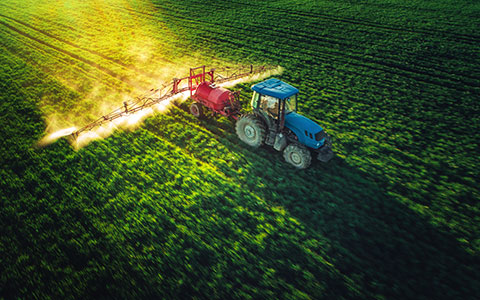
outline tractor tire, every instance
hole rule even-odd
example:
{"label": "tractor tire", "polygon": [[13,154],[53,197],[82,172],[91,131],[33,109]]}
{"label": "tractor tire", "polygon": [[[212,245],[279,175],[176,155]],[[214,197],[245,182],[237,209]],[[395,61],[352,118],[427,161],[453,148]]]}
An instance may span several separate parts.
{"label": "tractor tire", "polygon": [[297,144],[289,144],[284,150],[283,155],[286,162],[290,164],[299,169],[304,169],[308,167],[310,165],[311,161],[311,156],[310,152],[305,146]]}
{"label": "tractor tire", "polygon": [[253,115],[245,115],[240,118],[236,123],[236,133],[240,140],[252,147],[258,148],[264,143],[265,137],[265,126],[262,121],[258,119]]}
{"label": "tractor tire", "polygon": [[190,113],[197,118],[199,118],[203,117],[203,113],[202,106],[200,103],[195,102],[190,105]]}

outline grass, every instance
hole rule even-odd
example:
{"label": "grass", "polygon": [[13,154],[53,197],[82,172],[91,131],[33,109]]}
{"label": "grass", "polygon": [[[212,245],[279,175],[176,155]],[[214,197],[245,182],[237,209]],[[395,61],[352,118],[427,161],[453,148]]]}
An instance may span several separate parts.
{"label": "grass", "polygon": [[[1,151],[0,268],[0,295],[4,297],[75,298],[213,298],[322,299],[343,298],[388,299],[474,299],[479,293],[478,270],[480,245],[478,172],[479,92],[479,6],[469,1],[402,2],[376,0],[358,4],[347,1],[227,1],[29,1],[7,0],[0,4]],[[109,111],[125,98],[172,77],[184,75],[188,67],[206,63],[224,65],[230,62],[281,65],[286,69],[280,78],[301,89],[301,113],[318,122],[334,137],[335,159],[327,164],[315,162],[311,168],[298,172],[283,162],[282,155],[267,147],[252,151],[235,137],[233,124],[225,119],[197,120],[187,113],[188,102],[147,120],[140,129],[116,133],[75,152],[64,139],[42,149],[33,146],[47,131],[85,123]],[[243,103],[247,106],[250,93],[248,84],[239,84]]]}

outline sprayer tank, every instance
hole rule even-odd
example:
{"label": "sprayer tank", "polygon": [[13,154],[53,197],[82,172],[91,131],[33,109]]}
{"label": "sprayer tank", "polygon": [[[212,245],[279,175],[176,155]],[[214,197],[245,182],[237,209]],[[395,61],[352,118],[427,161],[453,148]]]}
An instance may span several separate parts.
{"label": "sprayer tank", "polygon": [[227,89],[213,86],[210,82],[203,82],[197,87],[196,92],[194,98],[198,101],[214,110],[219,111],[224,109],[225,105],[227,105],[231,96],[231,92]]}

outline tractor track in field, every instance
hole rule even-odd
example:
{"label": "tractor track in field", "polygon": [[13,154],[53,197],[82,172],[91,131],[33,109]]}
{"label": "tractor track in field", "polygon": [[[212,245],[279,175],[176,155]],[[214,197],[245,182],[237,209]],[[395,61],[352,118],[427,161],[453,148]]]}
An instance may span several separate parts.
{"label": "tractor track in field", "polygon": [[[132,12],[137,14],[147,16],[156,18],[157,17],[153,14],[148,13],[134,10],[134,9],[122,7],[115,5],[109,5],[110,7],[115,8],[118,10],[123,10],[131,14],[132,16]],[[170,64],[175,65],[175,62],[165,58],[156,58]],[[164,30],[169,30],[169,28],[168,27],[164,25],[156,24],[157,27]],[[185,53],[184,56],[194,57],[192,56],[194,55],[189,55],[189,53]]]}
{"label": "tractor track in field", "polygon": [[[278,11],[288,15],[294,15],[317,19],[321,18],[326,20],[339,22],[362,26],[370,27],[392,31],[406,32],[411,33],[432,35],[436,36],[440,35],[454,40],[455,41],[462,41],[474,45],[480,44],[480,36],[476,35],[456,33],[432,29],[413,29],[390,26],[373,22],[344,17],[338,17],[323,13],[317,13],[297,11],[268,6],[270,11]],[[234,1],[229,1],[229,4],[234,3],[244,7],[250,8],[247,4]]]}
{"label": "tractor track in field", "polygon": [[[395,69],[399,69],[408,72],[416,73],[430,77],[437,77],[441,79],[450,81],[453,79],[436,74],[436,76],[432,76],[432,74],[418,70],[414,70],[410,68],[406,68],[402,65],[399,65],[400,62],[380,62],[370,59],[371,63],[382,65]],[[89,52],[111,61],[111,59],[88,49],[84,48],[62,39],[54,36],[49,33],[34,27],[19,20],[6,16],[0,15],[18,23],[59,41]],[[313,37],[307,33],[301,33],[302,38],[307,38],[317,40],[315,41],[328,44],[333,42],[324,40],[323,38]],[[126,8],[120,8],[129,11],[132,13],[146,15],[150,17],[157,17],[153,14]],[[284,34],[289,32],[282,30],[277,30],[275,34],[279,37],[284,37]],[[331,51],[330,55],[334,57],[340,55],[345,56],[341,52]],[[256,30],[259,32],[265,30],[265,26],[255,25]],[[345,46],[350,46],[346,43],[341,41],[332,41],[335,43]],[[361,60],[356,57],[351,55],[347,55],[350,59]],[[236,29],[243,29],[237,26],[230,25],[231,28]],[[209,23],[213,25],[221,25],[225,26],[225,24],[213,23]],[[356,64],[359,66],[368,67],[367,65]],[[49,45],[55,47],[54,49],[58,51],[57,46]],[[76,55],[73,57],[76,58],[80,56]],[[441,72],[443,72],[437,69],[432,69]],[[352,64],[352,62],[347,62],[347,64]],[[465,75],[456,74],[463,77]],[[325,59],[326,63],[328,60],[326,57]],[[93,62],[97,66],[101,66]],[[399,73],[391,73],[395,75]],[[301,43],[304,40],[300,39]],[[335,59],[339,62],[341,60]],[[381,69],[376,69],[379,70],[386,71]],[[113,71],[109,70],[111,72],[115,74]],[[67,51],[68,53],[72,53]]]}
{"label": "tractor track in field", "polygon": [[130,65],[128,65],[120,61],[107,56],[97,51],[92,50],[78,45],[74,43],[61,38],[43,30],[37,28],[29,24],[17,19],[7,16],[0,14],[0,18],[1,17],[9,19],[14,22],[24,26],[42,34],[59,42],[64,43],[75,48],[82,50],[111,62],[127,69],[129,69],[148,77],[152,77],[153,75]]}
{"label": "tractor track in field", "polygon": [[[297,12],[279,8],[271,7],[271,11],[277,11],[281,12],[287,16],[290,17],[295,14],[302,17],[307,17],[312,20],[313,19],[316,23],[320,19],[327,21],[324,23],[331,23],[331,21],[337,21],[337,22],[363,26],[387,30],[391,32],[392,31],[410,33],[425,34],[436,37],[441,34],[446,37],[450,37],[450,39],[457,42],[461,39],[463,41],[468,41],[470,45],[478,45],[480,42],[480,36],[465,34],[459,34],[451,32],[430,30],[418,30],[403,28],[399,28],[366,21],[360,21],[350,18],[341,18],[325,14],[316,14],[305,12]],[[238,4],[243,7],[250,9],[250,7],[243,3],[235,2],[229,2],[229,4],[234,3]],[[382,31],[362,31],[366,33],[379,33]],[[217,8],[220,10],[225,7],[217,4]],[[158,3],[155,7],[161,7]],[[168,11],[172,11],[171,7]]]}
{"label": "tractor track in field", "polygon": [[[415,73],[420,76],[426,76],[443,80],[448,81],[451,88],[458,89],[457,85],[459,82],[474,89],[480,87],[480,83],[474,83],[478,81],[478,77],[473,77],[463,74],[454,73],[454,75],[470,79],[474,82],[467,82],[467,81],[450,77],[451,73],[429,66],[422,65],[421,68],[433,70],[433,75],[432,73],[406,66],[404,62],[399,61],[394,57],[380,57],[378,56],[365,59],[364,53],[354,52],[352,53],[356,55],[347,54],[342,52],[332,52],[332,50],[325,51],[336,54],[332,56],[342,56],[347,57],[353,60],[366,61],[373,64],[382,65],[394,69],[398,69],[410,73]],[[242,31],[245,29],[234,25],[230,24],[232,23],[226,24],[216,22],[196,21],[187,18],[181,12],[177,11],[177,13],[166,16],[172,16],[171,22],[177,19],[182,19],[186,21],[185,23],[209,24],[215,26],[228,27]],[[320,39],[304,33],[303,37],[309,40],[313,38],[320,42],[327,43],[326,47],[329,43]],[[257,32],[261,33],[267,30],[272,33],[277,31],[272,31],[264,26],[257,26]],[[289,35],[292,33],[287,31],[282,31],[282,34],[277,33],[276,36],[281,39],[286,39],[285,34]],[[213,33],[218,33],[211,30],[211,26],[202,31],[209,31]],[[298,34],[296,34],[294,38],[291,36],[287,39],[294,39],[295,39]],[[156,4],[156,7],[159,7],[163,9],[164,8]],[[175,11],[170,8],[169,12]],[[299,42],[303,42],[305,40],[298,40]],[[345,43],[344,43],[345,46],[351,46]],[[444,85],[443,83],[439,83],[439,85]],[[383,60],[390,60],[388,61],[381,61]],[[152,16],[154,15],[148,14],[148,15]],[[194,26],[189,28],[195,28]],[[359,54],[362,57],[358,57]],[[439,73],[445,73],[443,74],[437,74]]]}
{"label": "tractor track in field", "polygon": [[[465,61],[456,63],[457,59],[453,60],[455,63],[450,67],[452,71],[445,71],[434,66],[441,64],[442,60],[435,60],[436,55],[433,56],[422,57],[421,61],[426,62],[419,66],[426,69],[431,69],[443,74],[440,76],[448,77],[452,75],[460,76],[473,81],[473,84],[463,81],[466,85],[475,86],[479,79],[478,74],[471,75],[464,72],[462,74],[454,70],[456,70],[464,65]],[[334,43],[340,45],[344,45],[348,47],[353,46],[344,41],[352,41],[346,38],[338,38],[330,36],[329,37],[321,36],[323,37],[318,37],[311,33],[305,30],[295,29],[296,36],[300,34],[309,39],[314,39],[320,42],[327,43]],[[369,31],[356,29],[356,31],[368,34],[382,34],[382,31]],[[377,53],[376,57],[397,61],[395,55],[391,56],[379,56]],[[363,44],[361,40],[354,46],[357,48],[362,48],[367,51],[370,48],[359,46]],[[391,50],[383,48],[380,53],[384,53],[397,54]],[[292,34],[290,28],[285,28],[281,31],[288,35]],[[266,30],[266,32],[271,32],[270,29],[263,26],[262,29]],[[402,62],[398,62],[402,68],[405,63]],[[217,7],[220,11],[222,7],[217,4],[216,9]],[[364,55],[364,53],[356,51],[358,52],[355,54]],[[413,59],[418,59],[416,58],[412,58],[412,54],[406,54]],[[308,27],[318,28],[319,27],[309,25]],[[230,24],[234,23],[236,21],[231,21]],[[279,29],[280,24],[275,28]],[[477,60],[476,58],[472,58],[473,60]],[[458,81],[458,79],[454,79],[452,80]],[[158,4],[157,7],[162,7]],[[288,14],[287,17],[291,17]],[[221,25],[225,27],[225,24]],[[452,57],[448,58],[452,60]],[[469,57],[465,57],[466,60]]]}
{"label": "tractor track in field", "polygon": [[[133,16],[135,14],[142,16],[147,16],[151,18],[150,20],[155,20],[159,17],[154,14],[140,11],[139,11],[129,8],[122,7],[115,5],[111,5],[109,6],[118,10],[122,10]],[[167,28],[169,27],[162,24],[156,24],[156,26],[163,30],[168,31],[171,29]],[[192,57],[194,56],[188,53],[183,54],[186,56]],[[167,61],[173,64],[175,64],[173,62],[169,61]]]}
{"label": "tractor track in field", "polygon": [[[341,60],[344,55],[335,55],[330,52],[330,53],[323,52],[323,63],[330,64],[332,60],[344,65],[350,65],[377,71],[389,73],[393,75],[396,75],[416,81],[452,89],[463,92],[472,92],[472,90],[459,87],[456,82],[454,83],[450,82],[448,83],[436,81],[409,75],[404,73],[395,72],[392,68],[385,64],[377,64],[384,67],[384,68],[377,67],[363,63]],[[257,48],[260,51],[270,53],[275,57],[283,57],[296,60],[303,61],[308,65],[319,60],[320,57],[317,53],[314,60],[310,59],[297,57],[283,53],[278,53],[263,49]],[[243,46],[242,44],[234,42],[230,39],[218,37],[215,39],[227,44],[231,44],[237,47]],[[202,39],[207,42],[211,42],[211,38],[201,36]],[[374,77],[369,74],[365,74],[362,76],[369,76],[377,79],[379,78]],[[301,51],[310,55],[313,55],[309,52]],[[199,36],[195,37],[199,39]],[[298,53],[301,50],[297,50]],[[337,51],[335,54],[339,54]],[[344,70],[348,72],[348,69]],[[250,46],[252,48],[256,47]]]}
{"label": "tractor track in field", "polygon": [[[364,29],[355,28],[355,33],[359,33],[350,38],[346,37],[339,37],[335,35],[325,36],[318,36],[315,34],[315,30],[307,31],[300,28],[295,28],[295,32],[296,36],[299,33],[305,37],[309,39],[317,39],[319,38],[333,41],[333,43],[343,44],[349,47],[352,46],[352,42],[356,48],[362,48],[368,50],[369,48],[361,45],[366,41],[362,40],[351,39],[356,36],[371,35],[373,34],[383,36],[390,36],[391,34],[386,32],[378,31],[371,31]],[[426,63],[438,64],[444,62],[441,60],[435,60],[437,54],[432,57],[422,57],[422,61]],[[381,50],[381,53],[389,53],[395,55],[399,53],[391,48],[387,48],[383,47],[375,49]],[[309,23],[304,27],[309,28],[316,29],[320,32],[322,31],[322,27],[317,25],[313,23]],[[282,29],[288,34],[292,34],[292,29],[288,27]],[[465,60],[460,61],[456,64],[460,66],[464,65]],[[407,51],[411,48],[400,48],[400,50]],[[336,33],[343,35],[343,30],[340,30]],[[478,58],[471,58],[476,63],[478,60]],[[429,38],[428,42],[434,42],[435,40]],[[459,75],[468,77],[468,74],[457,74]],[[428,65],[423,67],[432,68],[432,66]],[[280,28],[281,24],[275,28]],[[469,57],[464,57],[464,59],[469,59]],[[442,55],[437,56],[442,58]],[[409,52],[407,55],[411,55]],[[449,57],[450,60],[453,57]]]}
{"label": "tractor track in field", "polygon": [[55,50],[63,54],[71,57],[75,59],[91,66],[127,84],[131,86],[136,86],[138,84],[126,78],[107,68],[106,68],[95,62],[80,56],[67,50],[62,49],[49,43],[35,37],[4,22],[4,21],[0,20],[0,24],[6,27],[12,31],[30,40],[32,40],[47,47]]}
{"label": "tractor track in field", "polygon": [[[54,24],[55,24],[58,26],[64,27],[72,31],[77,31],[77,28],[64,24],[56,22],[50,19],[42,17],[37,16],[30,13],[24,12],[23,13],[24,15],[28,15],[33,18],[37,19],[43,22]],[[0,3],[0,6],[3,6],[13,11],[17,11],[18,9],[9,5],[4,3]]]}
{"label": "tractor track in field", "polygon": [[[471,83],[460,81],[441,74],[433,74],[420,70],[418,70],[405,66],[400,62],[385,62],[373,58],[365,59],[365,57],[360,57],[336,51],[328,50],[324,50],[323,53],[327,53],[336,60],[340,62],[337,58],[342,57],[346,57],[352,60],[350,61],[346,61],[346,64],[355,65],[366,68],[374,69],[420,81],[441,86],[446,86],[455,90],[472,92],[472,90],[467,88],[462,88],[458,86],[459,82],[476,90],[480,85],[474,85]],[[185,27],[193,29],[197,28],[194,24],[205,24],[214,25],[202,30],[202,34],[208,32],[215,34],[219,34],[220,33],[211,29],[216,26],[229,27],[238,30],[234,33],[248,36],[243,32],[243,28],[238,27],[227,24],[220,24],[215,22],[195,21],[181,15],[170,15],[172,21],[179,19],[183,19],[188,22],[181,24]],[[232,38],[238,38],[232,33],[223,32],[221,36],[229,36],[231,40],[224,39],[220,37],[216,37],[216,39],[232,44],[234,44],[240,47],[240,44],[233,42]],[[318,54],[314,55],[307,52],[314,52],[303,48],[298,48],[297,51],[301,51],[310,55],[313,57],[318,57]],[[447,82],[440,82],[433,80],[429,80],[425,78],[418,78],[418,76],[424,76],[432,78],[436,78]],[[360,63],[365,61],[370,63],[370,64],[382,66],[387,69],[377,68],[370,65]],[[277,34],[277,38],[291,40],[292,38],[287,38],[281,34]],[[185,23],[191,23],[192,27],[185,26]],[[395,69],[403,71],[404,73],[394,72]],[[408,73],[417,75],[415,76],[407,75]],[[202,39],[207,40],[209,39],[202,36]],[[279,45],[284,45],[281,43],[276,43]],[[358,61],[358,63],[352,62],[353,61]],[[264,48],[262,51],[266,51]]]}
{"label": "tractor track in field", "polygon": [[[356,41],[349,38],[342,38],[334,35],[328,36],[317,36],[312,32],[296,30],[295,32],[295,36],[301,36],[306,39],[313,40],[327,44],[330,43],[335,44],[349,48],[353,46],[357,49],[368,50],[371,49],[363,45],[364,41],[360,40]],[[421,66],[425,68],[430,68],[436,70],[440,72],[447,72],[433,67],[431,67],[444,61],[440,59],[436,60],[431,58],[433,57],[422,57],[422,62],[425,62]],[[396,55],[398,55],[398,51],[391,50],[390,48],[375,48],[381,53],[390,54],[388,55],[384,55],[383,58],[396,60]],[[479,80],[478,75],[477,77],[473,77],[468,74],[454,73],[454,74],[465,77],[470,78],[474,80]],[[375,32],[364,30],[357,30],[358,32],[363,33],[367,35],[372,34],[378,34],[381,32]],[[291,34],[290,28],[282,28],[281,32],[287,34]],[[464,64],[466,60],[462,60],[461,62],[456,63],[456,65],[460,66]],[[400,50],[404,51],[408,50],[408,48],[400,48]],[[442,55],[435,55],[433,58],[442,57]],[[477,58],[471,59],[476,63]],[[411,57],[412,53],[407,53],[408,56]],[[363,54],[362,52],[358,52],[358,54]],[[449,71],[448,74],[452,74]],[[454,67],[451,68],[455,69]]]}
{"label": "tractor track in field", "polygon": [[[333,37],[317,37],[307,33],[296,31],[294,38],[290,37],[287,39],[294,39],[300,42],[303,42],[307,40],[313,40],[327,47],[332,44],[345,47],[349,49],[349,52],[355,55],[366,57],[365,52],[361,52],[369,49],[365,46],[355,45],[357,51],[352,51],[351,49],[352,45],[346,42],[346,39],[341,39]],[[434,67],[430,65],[422,64],[421,65],[417,64],[416,66],[426,69],[432,70],[437,73],[434,76],[447,80],[453,80],[449,77],[452,75],[460,76],[473,81],[473,82],[477,82],[480,78],[478,77],[471,76],[467,74],[455,73]],[[367,56],[383,60],[388,60],[390,64],[395,64],[402,67],[397,68],[404,69],[408,68],[410,72],[421,72],[423,71],[413,69],[402,65],[406,65],[401,61],[400,61],[394,56],[395,52],[388,49],[382,49],[381,53],[391,54],[389,55],[369,55]],[[290,32],[286,30],[277,28],[276,32],[279,38],[285,38]],[[475,87],[480,87],[480,84],[476,85],[465,81],[461,81],[463,84]],[[259,32],[266,30],[265,26],[257,26]],[[353,57],[352,55],[348,54],[348,56]],[[432,73],[424,73],[428,75]]]}
{"label": "tractor track in field", "polygon": [[[352,45],[346,41],[352,41],[346,38],[339,38],[330,36],[328,37],[318,37],[307,31],[296,29],[295,32],[295,37],[302,36],[305,40],[298,40],[301,42],[308,40],[313,40],[324,44],[328,47],[330,43],[351,48]],[[427,60],[423,58],[426,64],[419,65],[420,67],[433,70],[440,73],[445,73],[443,74],[438,74],[446,79],[451,75],[461,76],[476,82],[480,79],[478,76],[471,76],[470,74],[460,73],[453,71],[445,71],[445,70],[436,68],[427,62],[431,62],[434,66],[440,62],[431,59]],[[378,58],[391,60],[390,63],[399,61],[397,63],[403,65],[404,63],[397,60],[395,56],[396,52],[389,49],[384,48],[379,50],[383,53],[389,53],[389,56],[382,56],[376,55]],[[283,33],[276,36],[283,37],[293,34],[289,28],[285,28],[279,29],[282,27],[277,26],[275,31]],[[256,27],[258,32],[272,32],[268,27],[258,24],[256,24],[250,27]],[[366,50],[370,49],[364,46],[360,46],[361,42],[355,44],[355,48]],[[352,53],[360,55],[365,55],[364,52],[354,51],[356,52],[351,51]],[[368,34],[377,33],[379,32],[366,31],[362,31]],[[473,83],[461,82],[471,86],[472,84]],[[231,21],[230,25],[234,23],[236,21]],[[461,65],[465,64],[463,60]],[[455,71],[455,67],[451,68]],[[221,24],[217,23],[215,24],[219,25]],[[476,85],[472,85],[476,87]]]}
{"label": "tractor track in field", "polygon": [[[453,87],[458,82],[460,82],[466,86],[470,86],[474,88],[480,87],[480,84],[475,85],[474,83],[463,81],[465,80],[453,79],[450,76],[452,73],[429,66],[422,65],[421,67],[428,70],[429,69],[434,71],[434,74],[407,66],[403,62],[399,61],[394,57],[382,56],[384,57],[376,56],[374,59],[373,56],[367,60],[371,63],[382,65],[395,69],[399,69],[405,72],[416,73],[420,75],[424,75],[430,77],[434,77],[451,82],[450,86]],[[204,23],[221,26],[228,26],[235,29],[244,29],[237,26],[223,24],[211,22],[207,22],[195,21],[185,18],[181,11],[176,10],[175,18],[183,18],[183,19],[191,22]],[[307,32],[300,34],[304,39],[315,40],[328,46],[328,43],[332,43],[326,39],[313,36]],[[332,42],[341,46],[351,47],[351,45],[345,42],[345,40],[329,37],[328,40],[336,40]],[[136,11],[135,10],[118,7],[117,8],[128,10],[133,13],[144,15],[151,17],[156,18],[154,14]],[[464,74],[454,73],[452,74],[477,82],[478,77],[474,77]],[[276,30],[278,38],[285,38],[285,34],[289,35],[291,32],[283,30]],[[269,29],[264,26],[258,25],[254,25],[259,33]],[[365,60],[351,55],[342,53],[343,56],[347,56],[352,59],[359,60]],[[353,54],[360,55],[364,55],[362,52],[353,52]],[[299,36],[298,31],[296,31],[295,39]],[[159,7],[161,9],[165,9],[159,5],[155,5],[155,7]],[[386,49],[385,52],[394,53],[390,50]],[[383,59],[388,61],[380,61]],[[173,11],[171,8],[169,12]],[[298,40],[301,42],[304,40]],[[363,49],[367,49],[365,46]],[[338,51],[337,54],[341,54]]]}
{"label": "tractor track in field", "polygon": [[[336,17],[326,14],[317,14],[313,15],[312,13],[304,12],[293,12],[292,14],[304,17],[317,18],[320,16],[322,18],[330,21],[334,21],[356,25],[375,28],[390,31],[394,31],[410,33],[430,35],[431,36],[441,36],[452,40],[456,42],[462,42],[467,43],[471,45],[478,45],[480,42],[480,36],[443,31],[431,29],[413,29],[384,25],[373,22],[365,21],[361,21],[349,18],[342,18]],[[276,10],[287,12],[286,10],[277,8]]]}
{"label": "tractor track in field", "polygon": [[[155,19],[158,17],[154,14],[145,12],[137,11],[133,9],[122,7],[114,5],[110,5],[111,7],[116,9],[119,10],[123,10],[127,12],[131,15],[137,14],[138,15],[147,16]],[[187,51],[181,54],[185,57],[195,58],[196,56],[191,54],[191,51]],[[171,29],[166,26],[157,24],[161,29],[169,31]],[[161,59],[173,64],[175,63],[173,62],[165,59]]]}
{"label": "tractor track in field", "polygon": [[[389,2],[388,6],[372,2],[369,2],[368,5],[369,7],[373,6],[377,6],[383,10],[386,8],[391,8],[394,6],[406,10],[410,10],[415,9],[415,11],[421,11],[433,13],[437,13],[436,9],[425,8],[413,7],[409,7],[404,5],[400,5]],[[376,24],[383,26],[383,24],[376,23],[374,22],[364,21],[352,18],[344,17],[346,18],[340,18],[332,14],[318,13],[318,15],[323,15],[335,18],[344,19],[354,21],[371,23]],[[265,6],[270,11],[282,11],[287,13],[288,16],[293,10],[279,8],[274,6]],[[436,19],[436,24],[443,24],[447,26],[456,27],[461,27],[464,25],[460,24],[451,22],[446,22],[444,21],[440,22]],[[238,4],[238,7],[242,7],[251,8],[246,4],[241,2],[229,1],[229,5],[234,4]],[[480,36],[475,35],[466,33],[467,34],[460,34],[469,37],[480,38]],[[296,10],[292,12],[309,14],[307,11]],[[454,35],[454,37],[457,33],[443,31],[439,31],[441,32]],[[316,14],[310,12],[311,17],[317,17]],[[429,31],[427,28],[425,31]]]}
{"label": "tractor track in field", "polygon": [[[66,67],[72,68],[71,63],[62,57],[54,57],[51,53],[47,52],[45,48],[40,47],[35,41],[26,41],[16,37],[12,35],[11,37],[22,44],[36,50],[46,56],[53,57],[60,60],[58,62]],[[7,44],[3,44],[2,46],[13,55],[17,57],[22,60],[26,58],[18,54],[18,49],[12,47]],[[94,76],[86,70],[78,66],[78,72],[82,73],[82,77],[88,78],[93,81],[98,81],[98,78]],[[36,62],[30,61],[30,63],[38,68],[38,69],[47,73],[51,72],[51,70],[40,64]],[[113,85],[109,81],[105,81],[101,83],[109,88],[113,91],[118,90],[118,86]],[[65,82],[61,77],[56,79],[62,82],[67,86],[70,86],[69,82]],[[0,29],[3,32],[7,33],[7,30]],[[22,52],[24,51],[22,48]],[[76,89],[72,88],[74,90]]]}

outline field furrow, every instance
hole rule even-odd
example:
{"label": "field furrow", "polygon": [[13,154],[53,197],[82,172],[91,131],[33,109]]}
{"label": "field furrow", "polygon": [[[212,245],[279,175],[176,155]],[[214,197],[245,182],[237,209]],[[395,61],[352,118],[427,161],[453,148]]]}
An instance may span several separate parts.
{"label": "field furrow", "polygon": [[[470,85],[475,88],[479,87],[480,85],[477,77],[471,78],[467,75],[468,81],[455,78],[452,82],[451,72],[435,68],[431,66],[427,67],[423,66],[422,70],[417,67],[410,67],[405,65],[404,61],[398,61],[393,57],[386,57],[382,55],[376,56],[367,55],[363,52],[352,51],[348,44],[344,49],[349,49],[348,53],[337,51],[331,51],[331,49],[338,49],[341,47],[336,47],[330,43],[324,43],[322,39],[318,39],[309,35],[301,35],[296,32],[290,36],[287,31],[281,31],[277,29],[269,31],[267,27],[257,26],[249,26],[247,33],[241,26],[233,26],[234,22],[230,22],[226,24],[215,22],[202,21],[192,23],[191,29],[198,28],[197,26],[202,26],[204,35],[208,40],[209,33],[212,36],[217,36],[218,32],[215,28],[227,27],[234,30],[231,32],[241,33],[247,35],[251,35],[253,31],[261,34],[268,31],[268,37],[280,45],[288,45],[290,41],[297,41],[298,43],[308,45],[308,47],[317,51],[319,46],[324,46],[323,53],[327,53],[333,56],[343,57],[347,59],[370,62],[374,65],[381,65],[409,73],[415,73],[418,75],[425,75],[429,77],[436,77],[450,83],[438,82],[439,83],[429,82],[435,84],[442,85],[446,84],[455,90],[459,86]],[[180,12],[169,19],[172,23],[179,19],[186,19],[183,14]],[[305,42],[314,40],[316,43],[309,44]],[[233,40],[236,35],[227,35]],[[316,55],[312,52],[306,52],[312,56]],[[301,50],[305,51],[307,49],[303,48]],[[418,80],[418,77],[413,78]],[[341,46],[343,44],[336,44]]]}
{"label": "field furrow", "polygon": [[119,65],[119,66],[133,70],[136,72],[146,76],[153,76],[153,75],[137,68],[134,66],[125,64],[121,61],[109,57],[103,54],[78,45],[74,43],[53,35],[43,30],[37,28],[17,19],[2,15],[0,17],[6,18],[17,23],[29,28],[59,42],[63,43],[78,49],[84,51],[88,52],[94,55]]}
{"label": "field furrow", "polygon": [[[279,55],[285,57],[299,57],[306,65],[318,63],[318,58],[322,55],[327,58],[321,62],[327,62],[332,60],[342,65],[351,65],[388,73],[427,83],[449,88],[460,91],[475,92],[480,85],[478,81],[466,82],[451,79],[450,76],[445,76],[408,67],[402,64],[367,56],[347,54],[339,51],[334,51],[327,47],[317,54],[318,48],[310,50],[308,46],[295,50],[295,56],[274,52],[272,52],[259,45],[248,45],[252,48],[269,53],[274,57]],[[202,34],[196,35],[196,39],[202,38],[205,42],[217,41],[223,44],[228,43],[232,45],[232,48],[241,48],[243,44],[234,41],[236,36],[243,35],[246,37],[250,35],[250,31],[247,33],[239,27],[235,27],[216,23],[209,23],[211,26],[202,29]],[[236,29],[235,33],[222,33],[221,37],[215,27],[220,26]],[[285,53],[290,53],[288,44],[281,43],[274,47],[277,48],[282,47]],[[189,28],[194,30],[199,25],[206,24],[202,21],[194,22],[187,22],[192,23]],[[275,38],[275,42],[279,40],[295,40],[294,38],[290,38],[279,35]],[[178,20],[180,16],[171,17],[171,21]],[[471,88],[466,87],[470,84]],[[271,44],[274,44],[272,39]]]}
{"label": "field furrow", "polygon": [[[91,298],[168,299],[474,299],[480,292],[480,283],[476,274],[480,266],[479,214],[480,141],[480,6],[474,1],[390,1],[277,0],[273,1],[135,0],[5,0],[0,3],[0,198],[0,299],[33,298],[87,299]],[[83,126],[122,105],[124,101],[189,74],[189,68],[204,65],[215,68],[250,64],[283,66],[283,73],[274,76],[300,89],[297,112],[322,126],[332,138],[335,157],[326,164],[314,159],[307,170],[295,169],[284,161],[283,154],[267,146],[252,149],[238,139],[234,120],[208,113],[198,119],[189,112],[193,99],[177,100],[169,109],[143,119],[138,114],[86,134],[99,137],[78,150],[71,145],[69,136],[43,146],[47,133]],[[251,86],[255,81],[236,84],[243,112],[250,112]]]}
{"label": "field furrow", "polygon": [[13,26],[6,23],[7,22],[0,21],[0,24],[8,28],[18,34],[26,38],[34,41],[47,47],[87,64],[115,78],[120,81],[121,81],[130,85],[135,85],[136,83],[132,79],[126,78],[107,68],[106,68],[99,64],[93,61],[80,56],[74,53],[53,45],[29,34]]}

